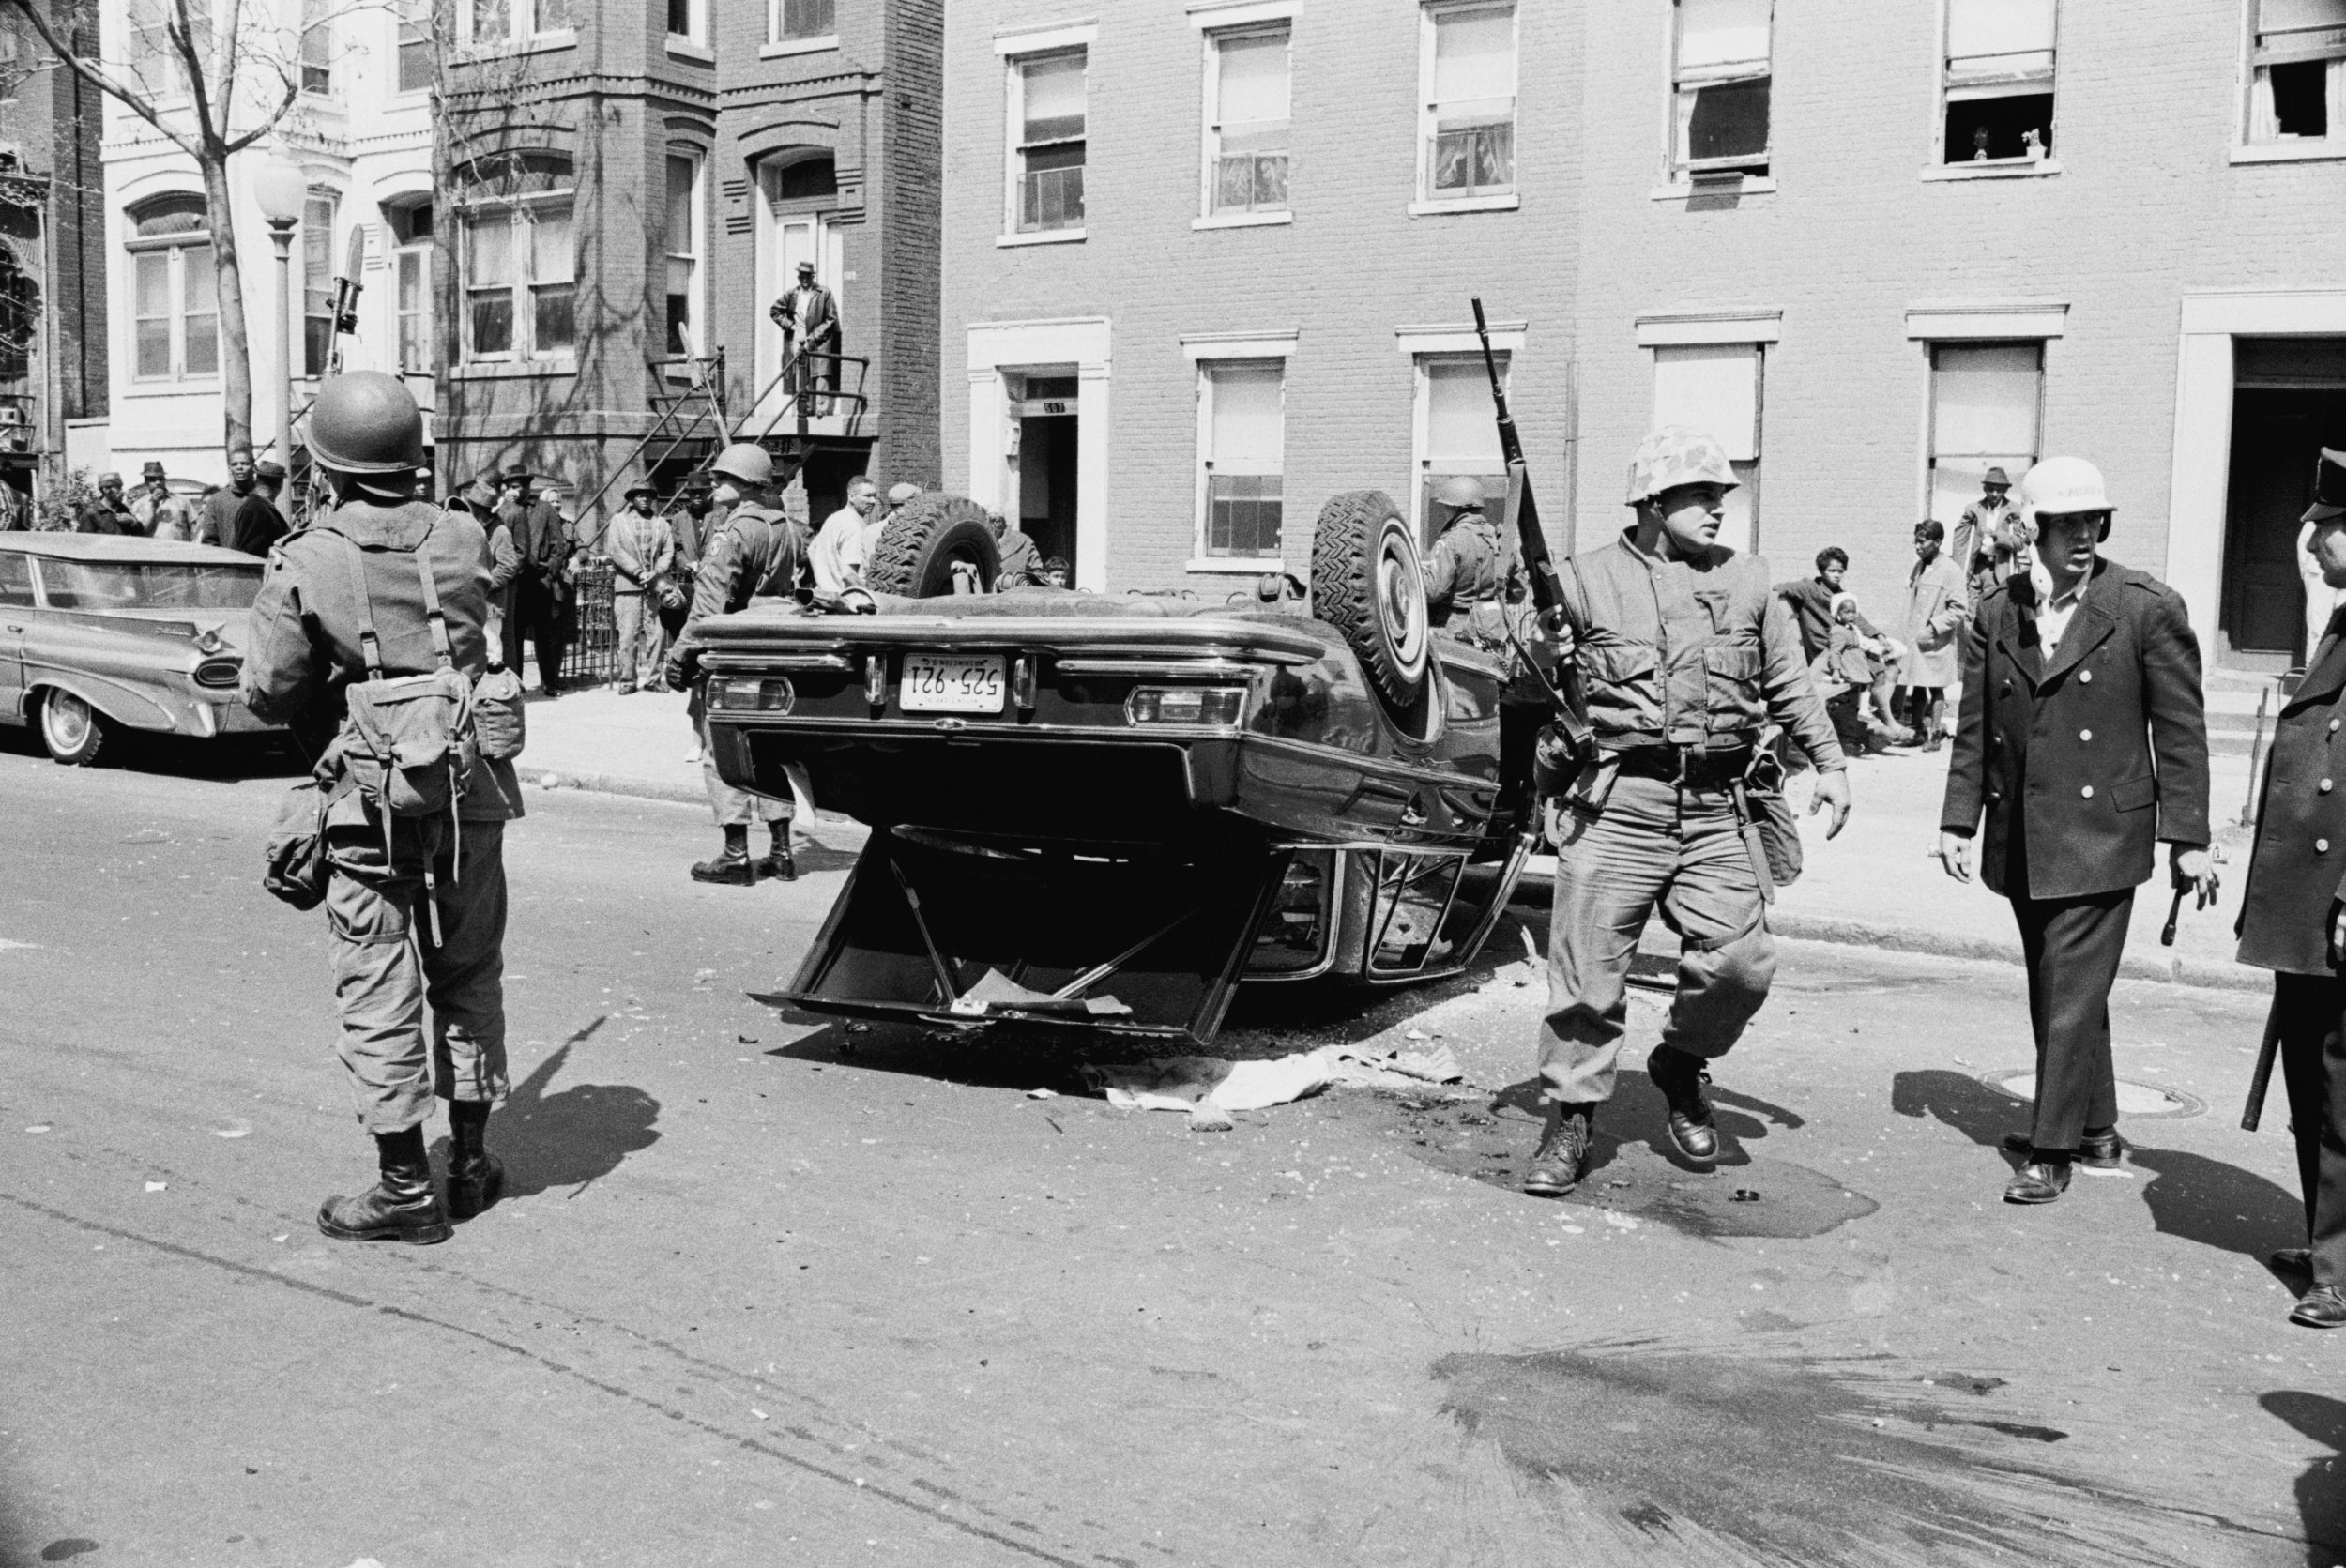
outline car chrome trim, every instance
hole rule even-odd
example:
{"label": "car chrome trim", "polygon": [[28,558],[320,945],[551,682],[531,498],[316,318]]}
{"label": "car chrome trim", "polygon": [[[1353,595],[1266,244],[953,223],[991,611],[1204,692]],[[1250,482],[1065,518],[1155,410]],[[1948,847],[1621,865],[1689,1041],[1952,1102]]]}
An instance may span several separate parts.
{"label": "car chrome trim", "polygon": [[1052,665],[1055,673],[1067,676],[1124,677],[1151,679],[1185,679],[1222,680],[1249,677],[1258,673],[1258,665],[1211,656],[1190,659],[1162,656],[1151,658],[1057,657]]}
{"label": "car chrome trim", "polygon": [[1342,906],[1350,857],[1343,848],[1323,844],[1307,843],[1274,846],[1285,849],[1335,849],[1331,858],[1333,867],[1327,896],[1327,921],[1322,949],[1318,963],[1304,969],[1292,971],[1257,971],[1251,968],[1242,970],[1241,981],[1246,983],[1287,983],[1321,978],[1333,968],[1337,960],[1342,915]]}
{"label": "car chrome trim", "polygon": [[855,667],[854,662],[845,653],[780,651],[754,656],[738,653],[706,655],[702,661],[703,665],[714,673],[756,673],[768,669],[797,672],[815,671],[851,672]]}

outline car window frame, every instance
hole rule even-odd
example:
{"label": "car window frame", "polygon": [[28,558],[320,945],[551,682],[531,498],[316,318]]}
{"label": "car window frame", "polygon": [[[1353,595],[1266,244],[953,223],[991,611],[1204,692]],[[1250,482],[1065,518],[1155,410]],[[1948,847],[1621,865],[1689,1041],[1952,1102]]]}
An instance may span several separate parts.
{"label": "car window frame", "polygon": [[21,550],[0,550],[0,562],[20,561],[23,563],[26,598],[21,602],[6,598],[7,586],[4,581],[0,581],[0,608],[37,609],[40,607],[40,591],[31,553]]}

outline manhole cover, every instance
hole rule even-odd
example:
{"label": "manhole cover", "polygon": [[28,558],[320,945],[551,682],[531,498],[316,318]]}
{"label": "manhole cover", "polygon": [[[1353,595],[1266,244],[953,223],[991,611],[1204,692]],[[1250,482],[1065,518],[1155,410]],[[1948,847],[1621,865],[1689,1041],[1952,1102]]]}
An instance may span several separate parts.
{"label": "manhole cover", "polygon": [[[2116,1082],[2116,1103],[2121,1116],[2140,1119],[2161,1118],[2191,1118],[2205,1113],[2205,1103],[2185,1091],[2121,1079]],[[2022,1102],[2034,1101],[2037,1074],[2032,1070],[2007,1070],[1985,1075],[1983,1082]]]}

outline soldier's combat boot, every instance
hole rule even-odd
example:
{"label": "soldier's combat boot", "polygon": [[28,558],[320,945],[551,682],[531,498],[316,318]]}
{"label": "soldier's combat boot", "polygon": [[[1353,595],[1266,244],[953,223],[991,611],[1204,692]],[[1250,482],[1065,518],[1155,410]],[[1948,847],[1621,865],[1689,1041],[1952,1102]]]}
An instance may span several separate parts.
{"label": "soldier's combat boot", "polygon": [[770,824],[771,841],[769,853],[760,864],[764,875],[782,881],[796,881],[798,875],[791,846],[791,822],[786,818]]}
{"label": "soldier's combat boot", "polygon": [[354,1197],[329,1196],[317,1214],[317,1226],[328,1238],[349,1241],[397,1241],[428,1245],[446,1241],[452,1232],[430,1167],[420,1125],[395,1134],[376,1135],[381,1180],[376,1186]]}
{"label": "soldier's combat boot", "polygon": [[757,864],[752,861],[747,851],[747,827],[742,825],[728,825],[724,828],[724,848],[719,856],[709,860],[696,863],[691,868],[693,880],[708,883],[751,886],[756,881]]}
{"label": "soldier's combat boot", "polygon": [[469,1220],[498,1201],[502,1192],[504,1170],[500,1162],[485,1149],[485,1129],[491,1109],[488,1102],[450,1101],[451,1141],[447,1177],[447,1204],[449,1216],[454,1221]]}
{"label": "soldier's combat boot", "polygon": [[1590,1147],[1593,1106],[1586,1104],[1550,1105],[1546,1130],[1522,1183],[1522,1191],[1531,1195],[1549,1197],[1562,1196],[1575,1187],[1582,1176]]}
{"label": "soldier's combat boot", "polygon": [[1664,1096],[1668,1105],[1668,1129],[1673,1144],[1689,1162],[1706,1165],[1714,1163],[1719,1151],[1719,1140],[1703,1088],[1709,1079],[1700,1058],[1663,1044],[1651,1053],[1647,1062],[1648,1076]]}

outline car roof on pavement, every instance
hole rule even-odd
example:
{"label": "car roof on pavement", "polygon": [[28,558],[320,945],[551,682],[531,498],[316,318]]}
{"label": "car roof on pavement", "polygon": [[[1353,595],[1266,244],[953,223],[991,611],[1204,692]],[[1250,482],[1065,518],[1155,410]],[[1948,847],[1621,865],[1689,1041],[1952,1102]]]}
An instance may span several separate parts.
{"label": "car roof on pavement", "polygon": [[38,556],[76,561],[166,564],[263,565],[260,559],[238,551],[182,541],[50,531],[0,533],[0,550],[22,550]]}

